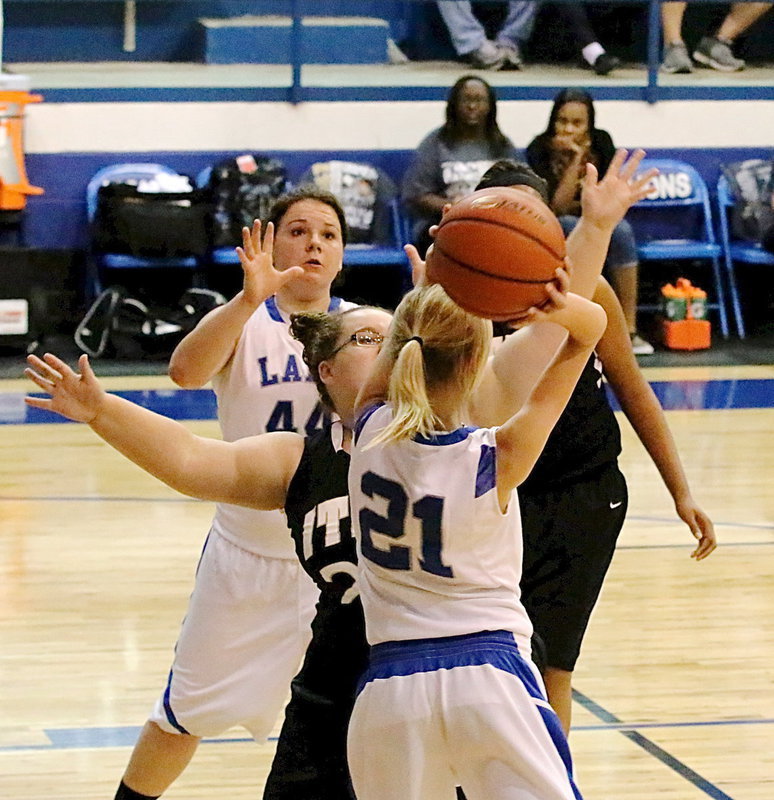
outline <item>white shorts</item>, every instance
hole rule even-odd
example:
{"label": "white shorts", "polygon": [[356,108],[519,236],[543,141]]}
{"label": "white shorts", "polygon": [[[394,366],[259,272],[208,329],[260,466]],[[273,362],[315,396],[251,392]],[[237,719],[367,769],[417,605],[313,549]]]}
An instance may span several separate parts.
{"label": "white shorts", "polygon": [[212,531],[204,546],[186,616],[183,622],[166,689],[149,718],[165,731],[205,737],[217,736],[232,726],[241,725],[259,742],[270,734],[288,696],[291,679],[297,672],[311,637],[311,623],[319,590],[296,561],[265,558],[241,549]]}
{"label": "white shorts", "polygon": [[425,640],[396,642],[373,646],[369,666],[351,718],[348,736],[348,759],[357,800],[454,800],[456,784],[462,787],[468,800],[580,800],[581,796],[574,784],[569,750],[557,716],[547,703],[541,678],[532,662],[520,656],[512,635],[501,631]]}

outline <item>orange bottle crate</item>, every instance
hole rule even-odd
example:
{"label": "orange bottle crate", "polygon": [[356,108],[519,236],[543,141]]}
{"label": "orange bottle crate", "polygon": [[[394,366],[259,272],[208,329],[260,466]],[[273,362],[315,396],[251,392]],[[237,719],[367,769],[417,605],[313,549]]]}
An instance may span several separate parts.
{"label": "orange bottle crate", "polygon": [[668,349],[685,350],[693,350],[708,349],[711,345],[711,326],[709,320],[697,319],[687,319],[676,321],[662,320],[662,337],[663,343]]}

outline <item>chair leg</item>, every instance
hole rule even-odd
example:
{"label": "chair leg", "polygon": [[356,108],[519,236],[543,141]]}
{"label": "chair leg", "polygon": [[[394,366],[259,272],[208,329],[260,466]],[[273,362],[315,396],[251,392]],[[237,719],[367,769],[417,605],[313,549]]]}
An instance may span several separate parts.
{"label": "chair leg", "polygon": [[84,287],[85,301],[89,307],[103,291],[102,284],[99,273],[99,267],[94,256],[87,252],[86,257],[84,283]]}
{"label": "chair leg", "polygon": [[715,290],[717,295],[718,301],[721,329],[722,334],[724,339],[728,339],[730,335],[727,312],[725,293],[723,286],[721,271],[720,267],[719,258],[716,257],[712,259],[712,264],[715,281]]}
{"label": "chair leg", "polygon": [[726,276],[728,283],[737,332],[740,339],[746,339],[746,334],[735,273],[735,268],[730,253],[726,252],[724,262],[725,262]]}

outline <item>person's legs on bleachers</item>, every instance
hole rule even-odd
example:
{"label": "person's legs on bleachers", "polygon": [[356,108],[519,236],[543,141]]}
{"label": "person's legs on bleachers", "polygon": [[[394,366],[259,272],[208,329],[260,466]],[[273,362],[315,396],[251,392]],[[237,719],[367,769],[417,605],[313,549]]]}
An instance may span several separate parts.
{"label": "person's legs on bleachers", "polygon": [[556,8],[557,13],[572,33],[579,50],[584,61],[599,75],[607,75],[614,69],[620,66],[620,60],[614,56],[610,55],[599,41],[591,25],[585,6],[581,3],[559,3]]}
{"label": "person's legs on bleachers", "polygon": [[771,8],[772,3],[768,2],[747,3],[743,2],[734,4],[723,21],[715,36],[704,36],[699,43],[693,53],[693,58],[696,62],[720,71],[730,72],[742,70],[746,66],[745,61],[734,56],[732,48],[737,37],[743,33]]}
{"label": "person's legs on bleachers", "polygon": [[485,29],[474,13],[470,0],[437,0],[437,6],[440,14],[447,28],[455,50],[459,56],[477,68],[497,70],[501,68],[504,62],[504,54],[494,43],[487,39]]}
{"label": "person's legs on bleachers", "polygon": [[497,36],[496,44],[506,55],[506,66],[518,69],[522,64],[522,46],[529,38],[532,32],[539,4],[530,0],[511,0],[508,4],[507,15]]}

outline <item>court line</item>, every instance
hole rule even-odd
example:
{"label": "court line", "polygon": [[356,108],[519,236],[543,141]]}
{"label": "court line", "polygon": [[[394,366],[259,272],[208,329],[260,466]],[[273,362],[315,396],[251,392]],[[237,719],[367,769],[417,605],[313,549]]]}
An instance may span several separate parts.
{"label": "court line", "polygon": [[[610,725],[621,726],[616,728],[621,734],[660,761],[705,794],[715,800],[734,800],[708,780],[704,778],[681,761],[637,731],[640,726],[635,725],[627,726],[613,714],[591,699],[577,690],[572,689],[573,699],[595,716]],[[610,729],[610,726],[602,726],[602,729]]]}
{"label": "court line", "polygon": [[[44,502],[135,502],[158,503],[207,503],[212,501],[182,496],[169,498],[130,496],[115,496],[99,495],[87,496],[23,495],[6,495],[0,494],[0,501],[19,502],[37,501]],[[761,530],[774,530],[774,523],[753,523],[745,522],[713,521],[714,527],[731,527]],[[646,522],[650,523],[655,522],[667,524],[684,525],[683,521],[678,518],[653,516],[629,515],[626,519],[630,521]]]}
{"label": "court line", "polygon": [[[49,743],[0,745],[0,754],[7,752],[65,750],[119,747],[133,747],[142,729],[142,726],[103,726],[79,728],[57,728],[43,729],[42,733],[48,738]],[[573,732],[599,732],[616,731],[625,735],[648,729],[663,729],[693,727],[714,727],[756,725],[774,725],[774,719],[754,719],[718,720],[660,723],[656,722],[628,724],[624,723],[576,690],[573,690],[574,699],[606,724],[573,726]],[[203,744],[249,743],[255,740],[248,736],[204,738]],[[644,738],[636,743],[643,747],[648,740]],[[277,736],[270,736],[267,741],[276,742]]]}

